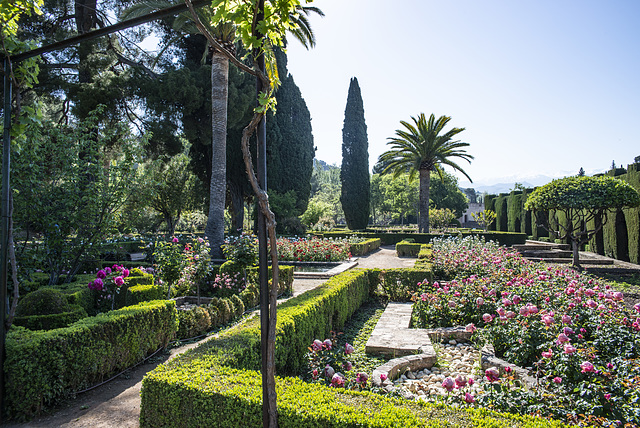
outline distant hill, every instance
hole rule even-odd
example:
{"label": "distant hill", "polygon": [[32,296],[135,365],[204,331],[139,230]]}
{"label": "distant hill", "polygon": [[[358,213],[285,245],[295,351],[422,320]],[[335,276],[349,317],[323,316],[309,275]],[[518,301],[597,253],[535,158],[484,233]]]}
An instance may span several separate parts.
{"label": "distant hill", "polygon": [[335,165],[336,164],[331,165],[319,159],[314,158],[313,163],[314,161],[314,168],[318,165],[322,166],[323,170],[328,170],[331,168],[339,168],[339,166]]}

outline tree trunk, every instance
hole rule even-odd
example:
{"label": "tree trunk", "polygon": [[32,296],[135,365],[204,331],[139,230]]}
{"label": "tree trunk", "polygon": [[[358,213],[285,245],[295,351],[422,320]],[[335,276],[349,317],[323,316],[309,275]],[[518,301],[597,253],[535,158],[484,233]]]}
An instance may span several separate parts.
{"label": "tree trunk", "polygon": [[579,258],[579,250],[578,237],[576,236],[570,236],[572,244],[573,260],[573,265],[577,270],[581,271],[581,268]]}
{"label": "tree trunk", "polygon": [[420,178],[419,187],[419,233],[429,233],[429,204],[430,182],[430,171],[425,169],[419,169],[419,180]]}
{"label": "tree trunk", "polygon": [[224,243],[224,215],[226,191],[226,144],[227,122],[228,77],[229,67],[228,60],[222,53],[214,52],[211,59],[212,63],[211,77],[212,91],[211,97],[212,103],[212,163],[210,187],[210,195],[209,214],[205,232],[210,244],[212,258],[223,258],[221,247]]}

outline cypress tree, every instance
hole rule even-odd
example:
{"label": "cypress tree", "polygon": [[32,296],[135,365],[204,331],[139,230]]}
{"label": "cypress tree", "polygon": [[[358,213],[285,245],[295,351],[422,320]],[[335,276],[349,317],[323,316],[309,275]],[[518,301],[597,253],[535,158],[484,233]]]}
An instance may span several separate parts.
{"label": "cypress tree", "polygon": [[363,103],[357,79],[351,78],[346,107],[343,131],[341,179],[342,187],[340,199],[348,228],[352,230],[364,229],[367,225],[369,216],[370,194],[370,182],[368,164],[368,144],[367,129],[365,121]]}

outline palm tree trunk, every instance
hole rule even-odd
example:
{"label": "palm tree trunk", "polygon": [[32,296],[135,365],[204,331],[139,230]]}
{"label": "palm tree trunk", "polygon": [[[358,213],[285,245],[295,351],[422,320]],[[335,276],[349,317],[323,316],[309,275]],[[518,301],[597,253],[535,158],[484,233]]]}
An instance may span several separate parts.
{"label": "palm tree trunk", "polygon": [[430,182],[430,171],[425,169],[419,169],[419,180],[420,178],[419,187],[419,233],[429,233],[429,204]]}
{"label": "palm tree trunk", "polygon": [[226,145],[227,123],[228,78],[229,66],[228,60],[222,53],[214,52],[211,59],[212,63],[211,77],[212,91],[211,97],[212,103],[212,169],[210,185],[210,196],[209,213],[205,233],[210,243],[212,258],[222,258],[222,251],[221,247],[224,242],[224,214],[226,191]]}

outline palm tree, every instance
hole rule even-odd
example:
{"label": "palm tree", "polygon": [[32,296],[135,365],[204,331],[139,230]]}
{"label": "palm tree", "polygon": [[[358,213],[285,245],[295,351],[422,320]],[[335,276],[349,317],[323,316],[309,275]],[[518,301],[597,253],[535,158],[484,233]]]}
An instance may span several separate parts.
{"label": "palm tree", "polygon": [[[229,62],[226,56],[212,46],[207,44],[208,54],[211,61],[212,141],[212,149],[210,189],[209,193],[210,199],[207,223],[205,229],[205,234],[211,244],[211,254],[213,258],[223,258],[221,246],[224,242],[224,214],[226,194],[226,151],[228,84]],[[324,17],[324,13],[319,8],[298,6],[296,14],[292,14],[290,18],[294,25],[289,32],[308,49],[315,46],[315,36],[306,17],[312,12]],[[231,23],[225,23],[215,27],[207,27],[207,31],[211,33],[217,42],[235,56],[235,26]],[[139,16],[175,5],[171,0],[147,0],[130,7],[120,18],[127,19]],[[183,33],[199,33],[198,29],[193,22],[189,11],[176,17],[172,26],[174,30]],[[206,26],[210,21],[207,17],[212,16],[214,11],[209,7],[205,7],[198,10],[201,22]]]}
{"label": "palm tree", "polygon": [[409,171],[411,180],[415,179],[416,174],[419,174],[420,184],[419,207],[419,233],[429,233],[429,195],[431,171],[436,171],[442,180],[442,165],[448,165],[461,172],[471,181],[471,179],[463,169],[452,160],[452,158],[461,158],[469,162],[473,157],[465,152],[462,148],[470,145],[452,138],[461,132],[466,128],[454,128],[441,135],[440,134],[451,118],[447,116],[442,116],[436,120],[432,113],[428,120],[422,112],[418,118],[411,117],[413,124],[403,121],[401,123],[405,129],[396,130],[396,136],[388,139],[391,149],[383,153],[379,158],[379,162],[385,165],[383,173],[394,172],[394,178]]}

